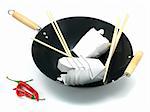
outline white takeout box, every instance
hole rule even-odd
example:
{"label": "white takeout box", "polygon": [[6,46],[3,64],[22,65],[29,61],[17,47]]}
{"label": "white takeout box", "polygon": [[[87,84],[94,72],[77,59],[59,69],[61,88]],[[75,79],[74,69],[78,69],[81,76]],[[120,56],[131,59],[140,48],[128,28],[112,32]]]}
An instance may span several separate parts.
{"label": "white takeout box", "polygon": [[104,37],[102,36],[101,32],[102,30],[97,31],[97,30],[94,29],[96,28],[93,28],[91,29],[83,36],[72,50],[79,58],[80,56],[87,57],[97,57],[105,53],[109,48],[110,44],[108,40]]}
{"label": "white takeout box", "polygon": [[80,57],[80,58],[75,57],[71,58],[67,57],[63,57],[58,60],[57,68],[62,72],[64,72],[60,75],[61,76],[57,78],[57,80],[62,81],[63,81],[65,85],[81,85],[90,83],[102,80],[104,73],[105,67],[101,62],[99,59],[89,58],[84,58],[84,59]]}

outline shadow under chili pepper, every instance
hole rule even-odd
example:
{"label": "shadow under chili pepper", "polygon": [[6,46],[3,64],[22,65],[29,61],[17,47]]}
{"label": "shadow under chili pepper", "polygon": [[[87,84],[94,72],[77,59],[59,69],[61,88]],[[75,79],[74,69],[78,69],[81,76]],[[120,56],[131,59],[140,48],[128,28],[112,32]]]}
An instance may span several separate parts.
{"label": "shadow under chili pepper", "polygon": [[131,79],[124,78],[120,79],[114,83],[111,83],[104,86],[94,87],[82,88],[74,87],[64,86],[63,84],[59,84],[58,82],[53,81],[50,79],[46,77],[43,78],[43,74],[41,78],[43,83],[42,83],[44,87],[47,91],[48,92],[52,94],[58,99],[69,103],[78,104],[89,104],[106,101],[110,99],[110,98],[114,100],[114,99],[118,98],[122,98],[128,95],[129,92],[131,91],[135,84],[135,80]]}

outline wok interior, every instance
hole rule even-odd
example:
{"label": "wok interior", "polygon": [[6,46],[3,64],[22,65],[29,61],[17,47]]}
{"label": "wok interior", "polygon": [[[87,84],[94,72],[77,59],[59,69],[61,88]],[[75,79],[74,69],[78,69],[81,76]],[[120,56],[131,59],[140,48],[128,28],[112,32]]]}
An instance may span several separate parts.
{"label": "wok interior", "polygon": [[[94,27],[94,28],[98,30],[103,28],[105,32],[103,36],[105,37],[111,42],[112,37],[114,29],[114,26],[108,23],[94,18],[84,17],[71,17],[69,18],[65,18],[58,21],[57,21],[61,29],[70,49],[72,49],[87,31]],[[60,76],[61,72],[57,69],[57,63],[59,58],[63,57],[63,55],[59,54],[58,53],[47,48],[35,42],[33,42],[32,47],[32,53],[33,59],[38,68],[47,76],[53,80],[56,81],[57,77]],[[107,83],[109,83],[113,81],[111,80],[116,80],[122,76],[127,66],[131,59],[132,58],[128,58],[128,56],[133,56],[132,46],[131,45],[128,39],[124,33],[123,33],[117,47],[110,64],[110,67],[108,72]],[[49,24],[43,28],[36,36],[36,38],[61,50],[64,51],[53,29],[51,24]],[[103,81],[98,81],[100,82],[97,82],[80,86],[81,87],[90,87],[103,85]],[[107,59],[109,50],[105,53],[105,54],[97,58],[101,60],[104,65]],[[75,56],[76,56],[73,52],[71,53]]]}

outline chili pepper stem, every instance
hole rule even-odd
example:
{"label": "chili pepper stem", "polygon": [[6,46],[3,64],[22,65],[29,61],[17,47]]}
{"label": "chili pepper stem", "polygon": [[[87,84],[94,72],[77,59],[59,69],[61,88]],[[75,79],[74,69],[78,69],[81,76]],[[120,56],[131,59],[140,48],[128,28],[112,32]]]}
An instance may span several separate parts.
{"label": "chili pepper stem", "polygon": [[[7,76],[6,78],[11,81],[19,83],[21,81],[11,79]],[[32,79],[28,80],[24,82],[29,82],[34,80]]]}
{"label": "chili pepper stem", "polygon": [[47,100],[44,98],[40,99],[37,100]]}
{"label": "chili pepper stem", "polygon": [[[36,99],[34,95],[30,98],[32,99]],[[45,100],[45,98],[40,99],[40,98],[37,100]]]}
{"label": "chili pepper stem", "polygon": [[11,81],[19,83],[19,81],[11,79],[7,76],[6,78]]}
{"label": "chili pepper stem", "polygon": [[30,82],[34,80],[32,79],[28,80],[24,82]]}

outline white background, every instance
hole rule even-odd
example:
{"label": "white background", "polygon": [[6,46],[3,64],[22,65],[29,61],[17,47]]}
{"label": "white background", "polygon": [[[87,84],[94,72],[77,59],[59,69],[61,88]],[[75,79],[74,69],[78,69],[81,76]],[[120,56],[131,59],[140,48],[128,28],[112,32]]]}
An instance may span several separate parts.
{"label": "white background", "polygon": [[[99,112],[97,111],[106,112],[114,111],[117,112],[142,111],[146,112],[150,111],[149,105],[150,103],[150,72],[148,71],[150,66],[150,55],[149,51],[150,45],[150,36],[149,32],[150,26],[150,6],[147,0],[1,0],[0,3],[0,106],[0,111],[9,112],[67,112]],[[65,17],[74,16],[88,16],[98,18],[114,24],[116,23],[116,18],[119,17],[123,19],[125,14],[128,13],[130,17],[124,32],[128,37],[131,42],[133,47],[134,53],[138,50],[142,50],[144,53],[143,57],[137,68],[130,78],[124,78],[114,83],[105,86],[94,88],[83,89],[67,87],[61,85],[57,83],[52,81],[40,72],[34,63],[31,54],[31,48],[32,42],[31,38],[37,34],[37,31],[34,31],[27,27],[23,25],[11,17],[7,12],[10,8],[18,11],[22,13],[36,22],[42,27],[43,27],[49,23],[46,11],[50,10],[54,15],[57,20]],[[18,98],[12,88],[18,85],[5,79],[7,75],[15,79],[26,80],[32,78],[35,80],[29,83],[39,92],[41,98],[46,98],[46,100],[38,102],[25,98]]]}

